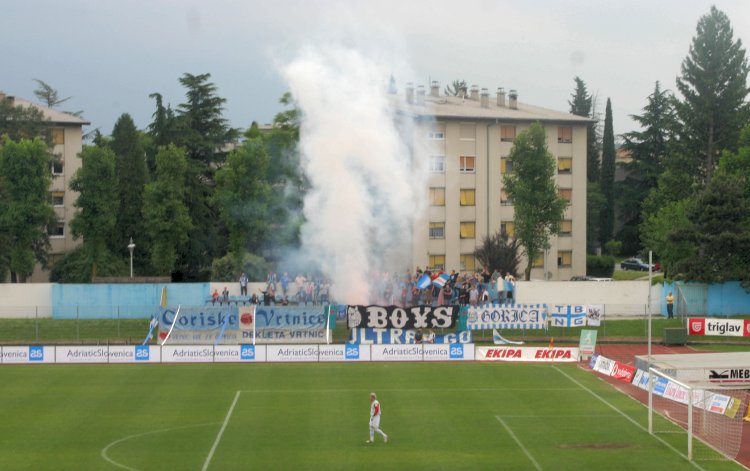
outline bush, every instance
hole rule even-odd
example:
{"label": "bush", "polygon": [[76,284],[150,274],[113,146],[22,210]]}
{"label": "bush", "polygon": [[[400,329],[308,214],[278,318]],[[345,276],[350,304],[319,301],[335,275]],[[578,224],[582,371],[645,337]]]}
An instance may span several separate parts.
{"label": "bush", "polygon": [[591,255],[587,255],[587,268],[586,272],[587,276],[607,278],[611,278],[614,272],[615,265],[616,261],[615,257],[607,255],[599,256]]}
{"label": "bush", "polygon": [[622,245],[624,245],[619,241],[612,240],[605,243],[604,249],[604,253],[607,255],[617,256],[621,254]]}

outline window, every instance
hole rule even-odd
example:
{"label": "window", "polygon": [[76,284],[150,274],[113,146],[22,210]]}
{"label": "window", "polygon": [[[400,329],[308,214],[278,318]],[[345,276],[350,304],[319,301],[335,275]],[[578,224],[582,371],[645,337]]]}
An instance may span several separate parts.
{"label": "window", "polygon": [[501,172],[502,174],[509,173],[513,171],[513,164],[512,159],[511,161],[509,157],[501,157]]}
{"label": "window", "polygon": [[445,156],[441,155],[437,155],[435,156],[431,156],[429,165],[430,167],[430,172],[441,173],[445,172]]}
{"label": "window", "polygon": [[436,270],[445,270],[445,255],[429,255],[429,261],[428,265],[431,269]]}
{"label": "window", "polygon": [[572,220],[565,220],[561,221],[560,231],[560,235],[563,236],[568,236],[572,235]]}
{"label": "window", "polygon": [[558,251],[558,267],[571,267],[572,263],[572,251]]}
{"label": "window", "polygon": [[65,236],[65,226],[63,221],[58,221],[48,226],[48,233],[49,237],[54,238],[59,238]]}
{"label": "window", "polygon": [[460,239],[471,239],[475,238],[475,222],[460,222]]}
{"label": "window", "polygon": [[56,207],[64,206],[64,192],[59,191],[55,191],[50,193],[50,199],[53,206],[58,206]]}
{"label": "window", "polygon": [[460,173],[475,173],[475,156],[460,156]]}
{"label": "window", "polygon": [[572,157],[558,157],[558,174],[568,174],[572,173],[572,164],[573,162]]}
{"label": "window", "polygon": [[429,131],[427,134],[427,138],[431,140],[443,140],[444,138],[444,132],[440,131]]}
{"label": "window", "polygon": [[570,202],[572,199],[572,189],[568,188],[559,188],[558,191],[559,196],[566,200]]}
{"label": "window", "polygon": [[64,130],[63,128],[53,128],[52,131],[52,141],[53,145],[64,145],[65,141],[65,137]]}
{"label": "window", "polygon": [[516,125],[501,125],[500,131],[501,137],[501,142],[513,142],[516,136]]}
{"label": "window", "polygon": [[430,204],[433,206],[445,206],[445,188],[439,187],[430,187]]}
{"label": "window", "polygon": [[460,254],[460,271],[474,271],[476,266],[475,258],[473,254]]}
{"label": "window", "polygon": [[443,222],[431,222],[429,225],[429,239],[444,239],[445,223]]}
{"label": "window", "polygon": [[512,205],[513,203],[512,199],[504,189],[503,191],[502,189],[500,199],[501,197],[501,205],[505,206]]}
{"label": "window", "polygon": [[514,222],[505,222],[501,223],[500,228],[501,234],[505,234],[506,236],[510,238],[514,238],[515,236],[515,226]]}
{"label": "window", "polygon": [[544,254],[543,252],[539,254],[538,254],[533,261],[532,266],[532,268],[544,268]]}
{"label": "window", "polygon": [[55,154],[52,159],[51,168],[51,175],[63,175],[63,160],[61,154]]}
{"label": "window", "polygon": [[475,140],[475,124],[471,123],[461,123],[459,133],[460,140]]}
{"label": "window", "polygon": [[460,206],[475,206],[475,189],[460,189]]}
{"label": "window", "polygon": [[558,126],[558,143],[572,143],[572,127],[568,126]]}

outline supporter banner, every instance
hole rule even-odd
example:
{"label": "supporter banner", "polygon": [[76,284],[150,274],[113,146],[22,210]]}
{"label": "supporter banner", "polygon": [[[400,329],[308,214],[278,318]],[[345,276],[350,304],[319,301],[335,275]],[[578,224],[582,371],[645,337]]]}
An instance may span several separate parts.
{"label": "supporter banner", "polygon": [[[351,339],[348,343],[371,344],[410,344],[423,343],[416,341],[416,337],[417,331],[401,329],[378,329],[356,328],[351,330]],[[460,343],[471,343],[472,337],[470,330],[458,333],[436,334],[433,343],[437,344]]]}
{"label": "supporter banner", "polygon": [[549,315],[551,320],[550,325],[554,327],[581,327],[586,325],[587,313],[587,305],[552,305]]}
{"label": "supporter banner", "polygon": [[352,328],[383,328],[412,329],[451,328],[455,326],[459,310],[459,306],[440,306],[434,307],[425,305],[409,307],[362,305],[349,305],[347,309],[347,327]]}
{"label": "supporter banner", "polygon": [[241,342],[246,343],[252,343],[254,334],[256,336],[256,343],[275,344],[306,343],[326,342],[325,328],[322,330],[297,330],[275,329],[268,329],[256,330],[255,333],[251,331],[243,331],[241,334]]}
{"label": "supporter banner", "polygon": [[288,345],[280,346],[272,346],[266,346],[267,352],[266,362],[317,362],[319,358],[319,345],[296,345],[292,346]]}
{"label": "supporter banner", "polygon": [[737,337],[746,336],[750,336],[750,320],[744,319],[730,319],[708,318],[688,318],[688,331],[689,335],[711,336],[732,336]]}
{"label": "supporter banner", "polygon": [[465,327],[469,330],[502,329],[547,329],[547,306],[543,304],[488,304],[469,307],[467,311],[468,315]]}
{"label": "supporter banner", "polygon": [[604,305],[596,305],[588,304],[587,307],[587,324],[590,326],[600,326],[604,313]]}
{"label": "supporter banner", "polygon": [[423,349],[424,345],[420,344],[418,345],[371,345],[371,359],[374,361],[423,361]]}
{"label": "supporter banner", "polygon": [[55,348],[52,346],[5,346],[0,348],[0,362],[4,364],[44,364],[55,363]]}
{"label": "supporter banner", "polygon": [[626,364],[616,361],[612,370],[610,376],[630,384],[633,380],[636,370],[634,366]]}
{"label": "supporter banner", "polygon": [[518,362],[577,362],[579,357],[579,348],[575,347],[561,347],[557,348],[539,347],[475,347],[475,356],[477,361],[495,361]]}

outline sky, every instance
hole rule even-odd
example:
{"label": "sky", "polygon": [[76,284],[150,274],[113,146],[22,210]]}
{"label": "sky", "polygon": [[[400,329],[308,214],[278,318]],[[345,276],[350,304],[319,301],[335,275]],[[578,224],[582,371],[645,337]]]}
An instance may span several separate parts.
{"label": "sky", "polygon": [[[458,78],[494,92],[499,87],[518,90],[519,101],[560,111],[568,111],[575,76],[581,77],[595,96],[602,118],[607,97],[612,101],[615,134],[638,129],[629,116],[640,113],[657,80],[666,89],[675,90],[675,80],[695,34],[697,21],[715,5],[729,16],[735,34],[746,46],[750,40],[750,3],[746,0],[621,0],[616,2],[597,0],[466,0],[462,1],[386,0],[335,1],[330,0],[117,0],[4,0],[0,17],[0,91],[34,101],[35,79],[43,80],[69,99],[60,109],[83,112],[83,117],[104,134],[110,134],[118,117],[128,112],[141,130],[149,126],[155,105],[149,94],[159,92],[174,108],[186,98],[178,79],[185,73],[210,73],[219,95],[226,99],[225,116],[233,127],[246,128],[254,121],[268,124],[283,107],[277,101],[290,87],[281,72],[307,48],[348,47],[388,64],[401,92],[408,81],[427,86],[434,79],[443,87]],[[372,77],[373,82],[385,82],[389,77]]]}

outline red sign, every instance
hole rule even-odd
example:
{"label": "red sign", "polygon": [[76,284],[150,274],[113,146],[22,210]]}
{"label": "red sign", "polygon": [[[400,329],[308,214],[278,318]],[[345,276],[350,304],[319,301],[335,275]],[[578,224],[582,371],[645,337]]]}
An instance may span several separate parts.
{"label": "red sign", "polygon": [[688,318],[689,335],[705,335],[705,318]]}
{"label": "red sign", "polygon": [[631,383],[637,369],[633,366],[619,362],[615,362],[615,365],[612,371],[611,376],[624,382]]}

